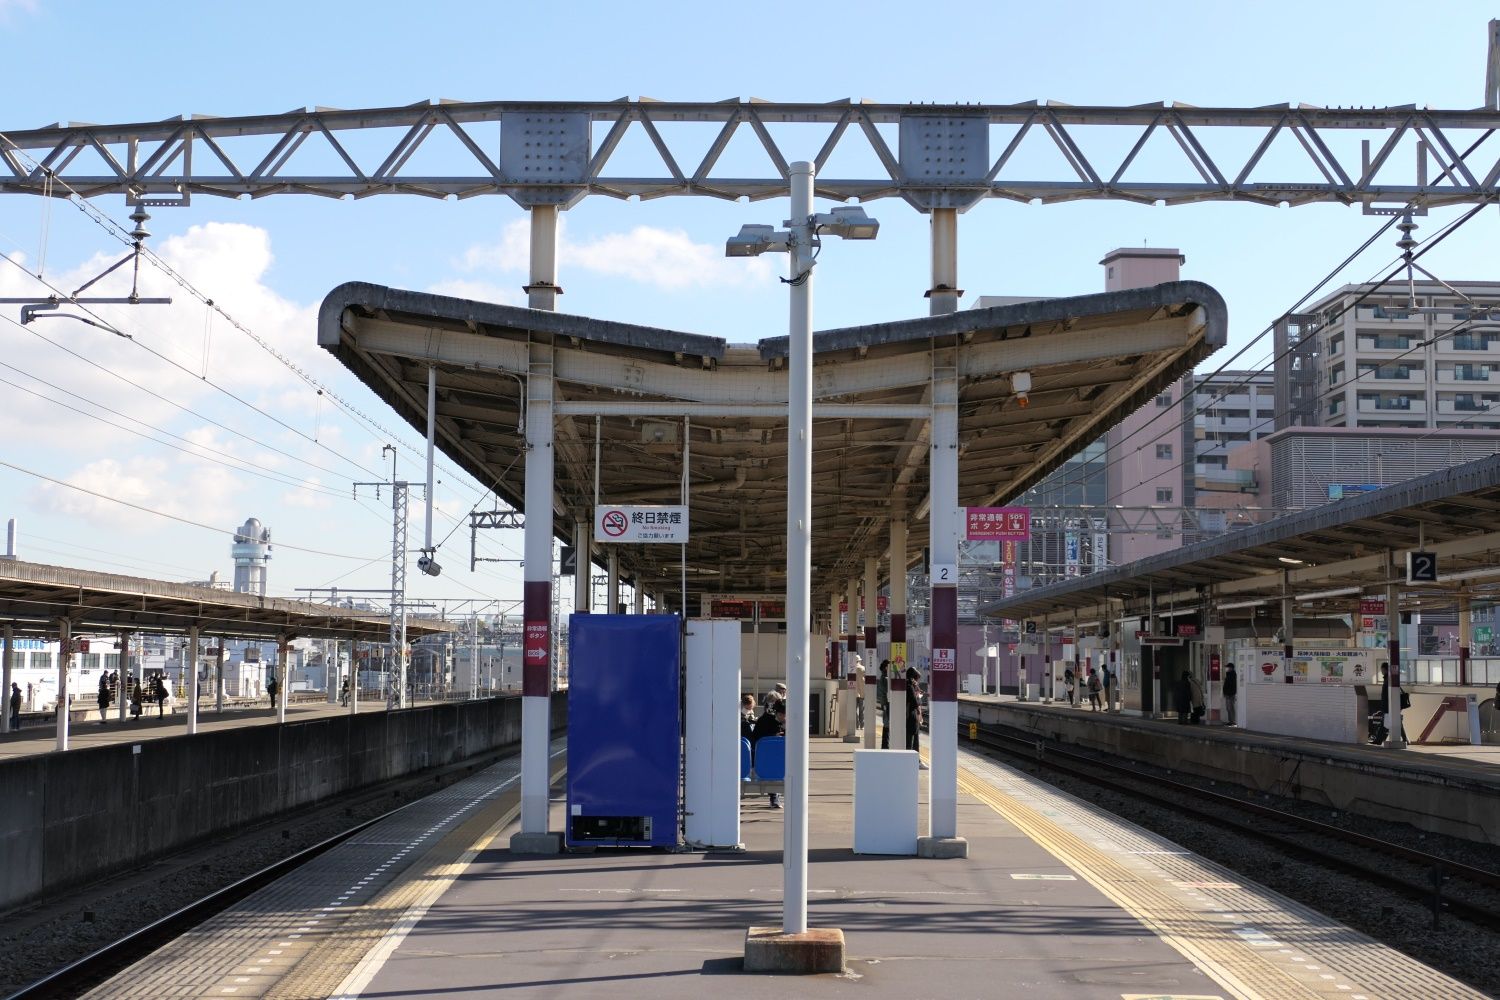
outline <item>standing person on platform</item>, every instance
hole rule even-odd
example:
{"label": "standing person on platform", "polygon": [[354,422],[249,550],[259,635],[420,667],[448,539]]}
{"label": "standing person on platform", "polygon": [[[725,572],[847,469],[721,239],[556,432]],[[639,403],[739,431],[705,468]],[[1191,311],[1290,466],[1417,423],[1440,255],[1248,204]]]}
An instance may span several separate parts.
{"label": "standing person on platform", "polygon": [[919,736],[921,716],[920,701],[920,674],[915,666],[907,668],[906,675],[907,686],[905,707],[907,732],[906,739],[906,750],[919,751]]}
{"label": "standing person on platform", "polygon": [[15,731],[20,728],[20,719],[22,698],[19,683],[12,682],[8,708],[10,716],[10,730]]}
{"label": "standing person on platform", "polygon": [[1237,702],[1238,680],[1235,666],[1232,662],[1227,665],[1222,689],[1225,706],[1226,720],[1227,725],[1232,727],[1237,725]]}
{"label": "standing person on platform", "polygon": [[159,717],[164,716],[164,708],[168,693],[164,680],[161,674],[157,674],[152,681],[152,694],[158,705],[158,713]]}
{"label": "standing person on platform", "polygon": [[1200,725],[1206,713],[1206,704],[1202,685],[1196,674],[1189,672],[1188,674],[1190,689],[1190,723]]}
{"label": "standing person on platform", "polygon": [[777,683],[772,690],[767,692],[762,698],[762,715],[773,714],[774,705],[779,701],[784,702],[786,698],[787,688],[785,683]]}
{"label": "standing person on platform", "polygon": [[137,719],[142,715],[144,701],[144,697],[141,685],[139,679],[135,679],[132,683],[131,692],[131,706],[132,716]]}
{"label": "standing person on platform", "polygon": [[100,679],[97,699],[101,716],[101,724],[107,724],[108,720],[107,711],[111,702],[110,690],[108,680],[108,674],[103,674]]}
{"label": "standing person on platform", "polygon": [[1174,686],[1174,700],[1178,724],[1185,725],[1190,724],[1192,700],[1192,689],[1187,670],[1184,669],[1179,673]]}
{"label": "standing person on platform", "polygon": [[1064,681],[1068,702],[1071,708],[1075,702],[1075,693],[1076,679],[1071,667],[1066,667],[1064,674]]}
{"label": "standing person on platform", "polygon": [[[879,663],[876,691],[877,705],[880,711],[882,731],[881,740],[881,749],[890,749],[889,742],[890,713],[889,694],[889,659],[884,659]],[[1500,704],[1500,695],[1497,695],[1497,704]]]}
{"label": "standing person on platform", "polygon": [[1097,672],[1092,668],[1088,668],[1087,685],[1089,695],[1091,711],[1100,711],[1100,693],[1102,685]]}
{"label": "standing person on platform", "polygon": [[856,711],[856,718],[855,725],[856,731],[864,726],[864,687],[865,671],[862,659],[858,654],[854,658],[853,673],[855,685]]}
{"label": "standing person on platform", "polygon": [[1104,711],[1109,712],[1112,708],[1112,687],[1115,679],[1106,662],[1101,664],[1099,668],[1104,704]]}
{"label": "standing person on platform", "polygon": [[273,676],[267,681],[266,688],[270,703],[271,708],[276,708],[277,704],[277,697],[280,686],[276,678]]}
{"label": "standing person on platform", "polygon": [[[770,736],[785,736],[785,701],[781,700],[773,703],[768,710],[764,712],[756,722],[751,733],[752,747],[752,757],[762,738]],[[770,807],[774,809],[782,808],[779,794],[772,791],[769,795]]]}

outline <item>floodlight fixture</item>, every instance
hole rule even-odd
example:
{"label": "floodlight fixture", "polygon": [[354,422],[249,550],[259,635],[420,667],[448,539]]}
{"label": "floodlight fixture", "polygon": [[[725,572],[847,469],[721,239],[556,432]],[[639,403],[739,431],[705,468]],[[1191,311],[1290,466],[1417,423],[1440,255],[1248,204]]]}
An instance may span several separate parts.
{"label": "floodlight fixture", "polygon": [[726,240],[726,257],[754,257],[770,251],[787,251],[789,244],[789,233],[779,232],[769,225],[746,224],[742,226],[740,233]]}
{"label": "floodlight fixture", "polygon": [[879,228],[878,221],[868,216],[861,205],[836,207],[827,213],[820,213],[814,216],[813,225],[818,232],[833,235],[852,240],[869,240],[877,237]]}

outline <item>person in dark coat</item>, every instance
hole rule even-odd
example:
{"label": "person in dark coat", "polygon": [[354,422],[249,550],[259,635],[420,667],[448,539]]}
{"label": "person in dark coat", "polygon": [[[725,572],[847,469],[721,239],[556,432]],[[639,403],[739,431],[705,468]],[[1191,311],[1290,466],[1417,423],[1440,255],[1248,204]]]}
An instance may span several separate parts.
{"label": "person in dark coat", "polygon": [[1222,690],[1224,700],[1227,726],[1237,726],[1237,701],[1238,679],[1235,666],[1232,662],[1227,665]]}
{"label": "person in dark coat", "polygon": [[876,694],[878,707],[880,711],[882,731],[881,742],[881,749],[890,749],[889,742],[890,712],[889,689],[889,659],[884,659],[879,663]]}
{"label": "person in dark coat", "polygon": [[919,751],[919,739],[921,715],[920,706],[920,674],[915,667],[908,667],[905,675],[907,680],[905,709],[906,715],[906,750]]}
{"label": "person in dark coat", "polygon": [[741,707],[741,738],[752,739],[753,744],[753,731],[756,720],[755,713],[755,699],[753,695],[747,693],[742,696]]}
{"label": "person in dark coat", "polygon": [[[752,748],[758,745],[761,739],[770,736],[785,736],[785,700],[775,701],[756,721],[751,734]],[[782,808],[779,794],[772,791],[769,795],[771,809]]]}
{"label": "person in dark coat", "polygon": [[97,698],[101,719],[101,724],[108,724],[107,712],[111,702],[111,693],[108,681],[108,674],[101,675]]}
{"label": "person in dark coat", "polygon": [[1175,705],[1178,723],[1185,725],[1190,723],[1192,698],[1192,687],[1188,674],[1185,669],[1178,675],[1175,686]]}

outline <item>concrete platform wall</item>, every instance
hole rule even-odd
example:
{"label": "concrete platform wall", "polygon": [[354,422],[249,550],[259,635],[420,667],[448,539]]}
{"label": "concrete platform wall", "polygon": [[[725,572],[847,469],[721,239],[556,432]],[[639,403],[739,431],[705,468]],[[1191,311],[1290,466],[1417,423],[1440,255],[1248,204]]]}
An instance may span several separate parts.
{"label": "concrete platform wall", "polygon": [[1252,733],[1245,740],[1205,736],[1199,727],[1164,726],[1128,718],[1032,708],[1025,705],[986,703],[960,699],[959,720],[1001,725],[1079,747],[1106,752],[1124,762],[1137,761],[1371,817],[1408,823],[1416,828],[1477,841],[1500,844],[1500,774],[1473,773],[1424,762],[1414,754],[1391,756],[1389,764],[1376,755],[1382,751],[1345,751],[1311,745],[1296,749],[1284,741],[1257,743]]}
{"label": "concrete platform wall", "polygon": [[[177,736],[8,760],[0,768],[0,909],[137,865],[163,853],[339,794],[520,743],[520,698],[506,697],[420,707],[396,712],[332,716],[280,725],[253,725],[191,736]],[[552,724],[555,732],[566,728],[566,692],[553,695]]]}

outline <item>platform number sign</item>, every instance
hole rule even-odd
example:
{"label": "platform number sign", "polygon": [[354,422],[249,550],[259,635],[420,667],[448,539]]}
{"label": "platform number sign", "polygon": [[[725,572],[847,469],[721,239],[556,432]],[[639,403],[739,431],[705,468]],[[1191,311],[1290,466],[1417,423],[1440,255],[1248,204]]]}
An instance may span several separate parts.
{"label": "platform number sign", "polygon": [[559,575],[565,576],[576,575],[577,569],[577,548],[572,546],[562,546],[561,551]]}
{"label": "platform number sign", "polygon": [[1028,635],[1035,635],[1037,632],[1037,624],[1035,620],[1025,620],[1024,625],[1024,633]]}
{"label": "platform number sign", "polygon": [[1437,583],[1438,574],[1437,555],[1431,552],[1409,551],[1407,555],[1407,583]]}

